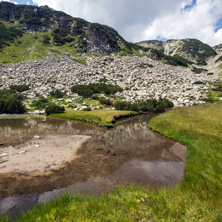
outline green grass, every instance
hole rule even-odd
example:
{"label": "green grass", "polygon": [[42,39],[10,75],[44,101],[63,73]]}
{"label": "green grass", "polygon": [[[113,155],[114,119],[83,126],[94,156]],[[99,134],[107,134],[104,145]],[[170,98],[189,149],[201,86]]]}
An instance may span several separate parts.
{"label": "green grass", "polygon": [[207,98],[202,99],[207,102],[211,102],[211,103],[219,101],[219,97],[220,99],[222,96],[222,83],[221,79],[216,80],[215,82],[211,83],[209,81],[210,87],[207,91]]}
{"label": "green grass", "polygon": [[216,209],[218,204],[222,205],[222,197],[221,193],[222,187],[222,162],[218,160],[222,159],[222,103],[216,103],[214,104],[210,104],[200,105],[196,107],[182,108],[174,109],[151,120],[149,125],[154,129],[169,137],[174,139],[185,145],[186,145],[188,154],[186,162],[186,170],[182,185],[184,189],[196,192],[200,198],[212,204]]}
{"label": "green grass", "polygon": [[115,124],[115,119],[119,117],[130,116],[138,114],[137,112],[127,111],[107,110],[95,110],[89,111],[77,110],[73,110],[69,109],[71,110],[66,110],[66,112],[65,113],[57,114],[52,114],[50,115],[54,117],[65,118],[70,119],[83,120],[96,123],[101,126],[113,126],[114,122]]}
{"label": "green grass", "polygon": [[[198,221],[222,221],[222,154],[222,104],[207,104],[193,107],[181,108],[175,108],[152,119],[149,124],[154,129],[178,141],[187,146],[187,156],[185,172],[181,185],[170,188],[151,190],[146,188],[136,187],[131,187],[119,188],[115,192],[108,194],[104,194],[98,197],[76,195],[65,195],[44,205],[38,205],[32,210],[20,217],[18,221],[42,221],[46,222],[51,221],[111,221],[165,221],[169,222],[174,221],[194,222]],[[0,221],[9,221],[6,217]]]}
{"label": "green grass", "polygon": [[[46,33],[37,33],[33,35],[28,33],[26,33],[21,37],[16,39],[14,43],[12,43],[8,46],[4,47],[0,53],[0,65],[6,64],[9,63],[16,63],[24,61],[29,60],[43,59],[50,56],[51,55],[69,55],[73,57],[74,57],[73,60],[83,64],[86,65],[86,59],[82,57],[77,55],[76,50],[71,47],[70,46],[75,43],[72,43],[74,42],[65,44],[62,46],[55,46],[53,43],[52,36],[49,44],[45,44],[43,43],[44,35],[49,35],[50,37],[50,32]],[[18,44],[19,40],[22,43]]]}
{"label": "green grass", "polygon": [[[44,222],[59,221],[75,222],[82,221],[117,221],[121,222],[148,221],[200,221],[204,217],[205,221],[213,221],[215,218],[207,207],[207,205],[195,199],[196,197],[191,194],[182,192],[176,188],[167,192],[165,190],[155,191],[149,191],[149,190],[137,187],[128,187],[126,188],[120,188],[111,194],[104,194],[97,198],[91,196],[85,197],[81,195],[65,195],[62,197],[47,204],[38,206],[28,213],[22,216],[18,221],[40,221]],[[167,219],[166,215],[170,216]]]}

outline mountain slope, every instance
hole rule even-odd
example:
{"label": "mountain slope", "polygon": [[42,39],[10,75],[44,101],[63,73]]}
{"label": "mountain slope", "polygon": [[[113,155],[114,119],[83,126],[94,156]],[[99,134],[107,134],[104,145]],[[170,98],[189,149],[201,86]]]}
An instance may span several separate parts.
{"label": "mountain slope", "polygon": [[84,53],[82,52],[87,52],[105,54],[109,54],[115,52],[119,52],[121,46],[124,46],[125,40],[113,29],[107,26],[97,24],[93,24],[86,21],[78,18],[74,18],[64,13],[53,10],[46,6],[40,7],[35,6],[19,5],[15,5],[11,3],[5,2],[0,2],[0,21],[4,22],[5,25],[9,27],[15,27],[18,29],[23,31],[23,33],[29,33],[33,34],[38,33],[45,33],[49,34],[43,40],[46,45],[51,43],[56,46],[61,46],[67,44],[71,47],[77,52]]}
{"label": "mountain slope", "polygon": [[165,42],[160,41],[156,40],[151,40],[139,42],[138,45],[145,47],[153,48],[159,50],[164,53],[171,56],[180,56],[184,58],[189,60],[194,61],[198,64],[202,65],[206,65],[206,60],[213,56],[217,55],[216,51],[211,47],[209,45],[205,44],[200,41],[196,39],[183,39],[181,40],[169,40]]}
{"label": "mountain slope", "polygon": [[54,55],[69,55],[80,62],[85,63],[85,59],[82,55],[89,53],[102,55],[106,55],[114,53],[122,56],[131,55],[146,56],[155,60],[159,60],[171,65],[180,66],[188,66],[189,61],[185,61],[184,59],[170,57],[155,49],[143,47],[126,41],[113,29],[107,26],[88,22],[79,18],[74,18],[62,12],[56,11],[46,6],[39,7],[35,6],[20,5],[16,5],[6,2],[0,2],[0,28],[4,29],[1,33],[14,33],[14,36],[6,35],[0,38],[0,65],[10,63],[14,63],[36,59],[42,59]]}

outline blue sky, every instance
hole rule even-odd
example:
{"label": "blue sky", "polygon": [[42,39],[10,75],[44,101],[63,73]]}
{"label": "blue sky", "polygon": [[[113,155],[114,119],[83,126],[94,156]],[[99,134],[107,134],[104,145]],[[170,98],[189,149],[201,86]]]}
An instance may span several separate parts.
{"label": "blue sky", "polygon": [[[36,4],[34,4],[31,0],[26,0],[25,2],[24,0],[14,0],[15,2],[17,2],[18,4],[25,4],[25,5],[29,5],[30,4],[30,5],[36,5]],[[13,0],[12,0],[13,1]]]}
{"label": "blue sky", "polygon": [[91,22],[96,22],[108,25],[115,29],[127,40],[133,42],[152,39],[159,39],[164,40],[171,39],[192,38],[196,38],[212,46],[222,43],[222,0],[140,0],[136,1],[134,0],[6,0],[20,4],[40,5],[47,5],[56,10],[63,11],[75,17],[79,17]]}
{"label": "blue sky", "polygon": [[184,9],[186,10],[190,10],[196,5],[197,1],[198,0],[192,0],[192,3],[190,4],[185,5]]}

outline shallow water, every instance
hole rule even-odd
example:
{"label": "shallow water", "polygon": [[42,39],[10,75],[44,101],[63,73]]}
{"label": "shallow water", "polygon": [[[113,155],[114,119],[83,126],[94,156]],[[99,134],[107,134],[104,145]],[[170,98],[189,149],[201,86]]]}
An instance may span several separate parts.
{"label": "shallow water", "polygon": [[86,135],[93,136],[78,150],[78,158],[72,161],[67,163],[60,168],[38,175],[23,173],[10,173],[0,174],[0,210],[0,214],[11,212],[14,217],[22,210],[27,210],[35,204],[45,202],[61,194],[65,191],[74,192],[78,192],[97,195],[103,192],[109,192],[120,186],[131,185],[137,185],[153,187],[168,186],[179,183],[182,177],[184,170],[185,151],[183,147],[171,140],[156,133],[149,129],[148,122],[152,115],[146,114],[125,120],[119,121],[114,128],[110,129],[99,128],[89,124],[76,121],[39,117],[25,116],[21,118],[14,116],[7,119],[0,119],[0,143],[3,148],[9,145],[20,146],[35,136],[67,134],[76,135]]}

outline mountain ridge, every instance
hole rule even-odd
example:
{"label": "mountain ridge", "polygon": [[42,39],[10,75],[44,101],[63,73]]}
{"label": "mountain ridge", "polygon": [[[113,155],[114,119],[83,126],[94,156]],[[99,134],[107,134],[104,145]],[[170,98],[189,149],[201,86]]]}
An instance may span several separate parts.
{"label": "mountain ridge", "polygon": [[196,39],[187,38],[185,39],[173,39],[165,41],[155,40],[147,40],[139,42],[137,44],[144,47],[154,48],[154,49],[158,50],[167,55],[174,56],[180,56],[184,58],[185,59],[190,60],[197,63],[199,65],[204,65],[209,58],[217,55],[217,52],[210,46]]}
{"label": "mountain ridge", "polygon": [[[198,40],[192,40],[200,45],[190,52],[188,57],[186,52],[174,53],[178,48],[169,47],[166,51],[164,45],[166,43],[157,40],[151,41],[144,41],[137,44],[127,42],[116,30],[108,26],[96,23],[92,23],[80,18],[75,18],[63,12],[52,9],[47,6],[39,6],[17,5],[7,2],[0,2],[0,50],[5,52],[4,55],[4,61],[0,62],[3,64],[14,61],[17,62],[24,61],[28,59],[41,59],[52,54],[68,54],[72,56],[76,56],[87,53],[102,55],[118,54],[122,56],[127,55],[147,56],[156,60],[161,60],[165,63],[177,66],[177,65],[187,67],[194,62],[201,65],[206,64],[206,59],[213,55],[216,55],[216,51]],[[204,45],[208,49],[204,51],[204,56],[200,52],[197,59],[194,59],[193,51],[201,49]],[[19,32],[9,39],[6,37],[1,38],[1,33],[6,33],[6,28],[9,34]],[[29,43],[29,48],[27,48],[25,44],[21,45],[24,41]],[[168,43],[176,41],[178,42],[182,40],[167,40]],[[9,51],[19,51],[20,49],[21,52],[13,54]],[[1,48],[12,45],[11,46],[4,50]],[[25,37],[20,39],[22,33]],[[19,61],[18,57],[25,59]],[[210,51],[209,56],[205,51]],[[22,50],[26,51],[25,54]],[[152,44],[147,43],[152,42]],[[187,48],[189,48],[189,43]],[[37,49],[38,47],[41,51]]]}
{"label": "mountain ridge", "polygon": [[[7,22],[9,27],[15,27],[22,30],[24,32],[33,34],[37,33],[41,33],[52,32],[48,40],[52,39],[54,45],[59,46],[63,45],[67,43],[73,43],[71,46],[79,52],[88,52],[106,54],[110,54],[114,52],[119,52],[121,46],[125,45],[125,40],[119,35],[117,31],[112,28],[107,26],[94,23],[91,23],[79,18],[75,18],[63,12],[58,11],[51,9],[47,6],[43,6],[39,7],[36,6],[18,5],[6,2],[0,2],[0,21]],[[100,46],[98,43],[98,39],[100,39]]]}

